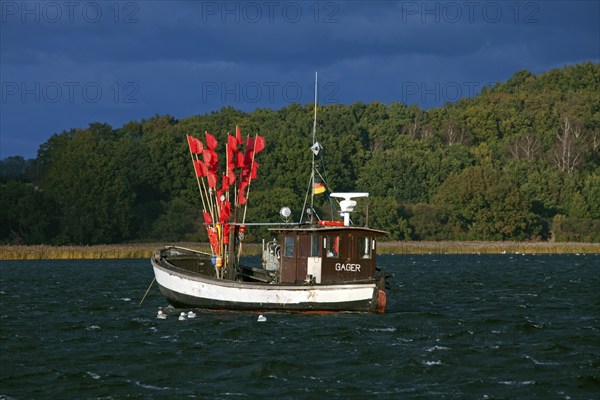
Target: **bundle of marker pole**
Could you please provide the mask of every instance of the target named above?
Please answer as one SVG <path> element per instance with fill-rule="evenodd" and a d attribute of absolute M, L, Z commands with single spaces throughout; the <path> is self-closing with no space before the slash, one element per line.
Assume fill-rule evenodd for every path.
<path fill-rule="evenodd" d="M 240 128 L 236 126 L 236 135 L 227 134 L 226 159 L 226 171 L 219 177 L 218 166 L 218 157 L 216 150 L 218 143 L 216 139 L 212 134 L 205 132 L 206 146 L 197 138 L 187 135 L 187 139 L 199 189 L 203 210 L 203 217 L 207 230 L 217 277 L 223 278 L 224 266 L 232 267 L 234 260 L 235 243 L 229 243 L 232 237 L 239 240 L 238 252 L 237 256 L 238 260 L 241 252 L 241 245 L 245 232 L 245 223 L 248 198 L 252 180 L 257 178 L 258 164 L 254 157 L 265 148 L 265 139 L 257 134 L 254 138 L 247 136 L 245 151 L 238 151 L 238 146 L 243 144 Z M 244 206 L 241 224 L 237 223 L 239 206 Z M 231 234 L 232 224 L 236 230 Z M 229 192 L 233 191 L 233 199 Z"/>

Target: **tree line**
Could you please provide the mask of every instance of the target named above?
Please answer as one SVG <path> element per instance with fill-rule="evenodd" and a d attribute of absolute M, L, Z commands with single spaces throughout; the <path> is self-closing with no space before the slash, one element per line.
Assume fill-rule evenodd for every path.
<path fill-rule="evenodd" d="M 390 232 L 390 240 L 525 240 L 600 241 L 600 64 L 590 62 L 553 70 L 536 76 L 528 71 L 518 71 L 507 81 L 483 89 L 477 96 L 429 110 L 397 102 L 388 105 L 377 102 L 318 106 L 318 139 L 323 148 L 324 167 L 321 171 L 334 191 L 369 191 L 368 212 L 362 207 L 353 217 L 358 224 L 367 224 Z M 280 207 L 289 206 L 298 220 L 302 209 L 310 175 L 313 105 L 292 104 L 279 110 L 261 109 L 248 113 L 229 107 L 211 113 L 178 120 L 168 115 L 157 115 L 116 128 L 95 121 L 86 129 L 73 129 L 52 135 L 39 149 L 36 158 L 9 157 L 0 161 L 0 243 L 90 244 L 147 241 L 207 240 L 200 214 L 200 201 L 185 134 L 201 136 L 208 130 L 220 141 L 219 151 L 223 153 L 227 135 L 239 125 L 243 133 L 265 136 L 267 148 L 259 157 L 259 178 L 252 182 L 247 221 L 277 222 Z M 315 196 L 322 218 L 332 218 L 325 195 Z M 268 235 L 267 229 L 254 229 L 250 241 Z"/>

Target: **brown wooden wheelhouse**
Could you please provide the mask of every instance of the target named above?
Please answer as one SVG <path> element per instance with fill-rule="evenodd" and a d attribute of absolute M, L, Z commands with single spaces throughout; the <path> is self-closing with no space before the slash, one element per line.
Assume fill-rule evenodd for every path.
<path fill-rule="evenodd" d="M 279 234 L 278 252 L 277 257 L 279 261 L 279 283 L 296 284 L 303 283 L 324 284 L 367 281 L 376 279 L 376 239 L 386 233 L 382 231 L 363 227 L 336 226 L 330 227 L 310 226 L 312 227 L 283 227 L 270 230 Z"/>

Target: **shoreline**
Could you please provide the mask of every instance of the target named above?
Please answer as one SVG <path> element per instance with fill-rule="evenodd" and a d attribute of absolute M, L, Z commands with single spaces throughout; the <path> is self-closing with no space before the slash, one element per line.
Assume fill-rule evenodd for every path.
<path fill-rule="evenodd" d="M 378 242 L 378 254 L 600 254 L 600 243 L 566 242 L 527 242 L 505 241 L 443 241 L 435 242 L 427 241 L 421 242 L 417 241 Z"/>
<path fill-rule="evenodd" d="M 392 242 L 378 242 L 378 254 L 600 254 L 600 243 L 556 242 L 526 242 L 444 241 L 437 242 L 396 241 Z M 129 244 L 74 246 L 26 245 L 0 245 L 0 260 L 57 260 L 150 258 L 154 251 L 167 245 L 163 243 L 140 243 L 138 244 Z M 210 251 L 207 243 L 188 242 L 172 244 L 178 246 Z M 244 244 L 244 255 L 259 255 L 261 251 L 261 244 Z"/>

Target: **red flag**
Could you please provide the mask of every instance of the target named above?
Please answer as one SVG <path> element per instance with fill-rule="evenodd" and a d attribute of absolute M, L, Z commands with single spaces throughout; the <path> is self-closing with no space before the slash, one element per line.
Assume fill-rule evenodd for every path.
<path fill-rule="evenodd" d="M 248 183 L 250 179 L 251 173 L 250 169 L 250 165 L 245 165 L 241 172 L 240 181 L 243 182 Z"/>
<path fill-rule="evenodd" d="M 212 223 L 212 218 L 210 214 L 208 212 L 204 211 L 203 213 L 204 223 L 208 225 Z"/>
<path fill-rule="evenodd" d="M 207 146 L 210 150 L 214 150 L 217 147 L 218 143 L 215 137 L 211 134 L 207 132 L 205 132 L 206 142 Z"/>
<path fill-rule="evenodd" d="M 216 173 L 218 168 L 218 156 L 216 152 L 212 150 L 204 150 L 203 153 L 203 157 L 204 161 L 207 166 L 208 170 L 213 172 Z"/>
<path fill-rule="evenodd" d="M 218 156 L 216 152 L 212 151 L 211 152 L 211 160 L 210 164 L 212 169 L 215 171 L 217 170 L 218 160 Z"/>
<path fill-rule="evenodd" d="M 228 135 L 228 149 L 230 149 L 233 151 L 237 150 L 237 145 L 238 145 L 236 137 L 232 136 L 233 135 Z"/>
<path fill-rule="evenodd" d="M 255 160 L 254 163 L 252 165 L 252 170 L 250 175 L 250 179 L 256 179 L 257 177 L 257 172 L 259 164 Z"/>
<path fill-rule="evenodd" d="M 246 154 L 252 154 L 252 153 L 254 149 L 254 138 L 248 136 L 246 142 L 246 148 L 245 150 Z"/>
<path fill-rule="evenodd" d="M 230 219 L 231 215 L 231 203 L 228 201 L 224 201 L 220 209 L 220 222 L 223 223 L 227 222 Z"/>
<path fill-rule="evenodd" d="M 207 149 L 202 152 L 204 162 L 208 165 L 210 165 L 212 161 L 212 157 L 214 153 L 212 150 L 209 150 Z"/>
<path fill-rule="evenodd" d="M 241 180 L 246 182 L 250 179 L 254 179 L 255 178 L 256 170 L 258 166 L 256 161 L 252 162 L 252 154 L 250 154 L 250 156 L 247 152 L 246 155 L 244 159 L 244 163 L 242 169 L 241 176 Z"/>
<path fill-rule="evenodd" d="M 202 153 L 203 149 L 203 145 L 201 141 L 194 137 L 189 135 L 186 135 L 191 153 L 198 154 Z"/>
<path fill-rule="evenodd" d="M 206 176 L 207 172 L 206 165 L 200 160 L 194 160 L 194 166 L 196 174 L 197 177 L 201 177 Z"/>
<path fill-rule="evenodd" d="M 259 135 L 257 135 L 255 139 L 254 146 L 254 153 L 257 154 L 265 148 L 266 144 L 265 138 Z"/>
<path fill-rule="evenodd" d="M 233 185 L 235 183 L 236 177 L 235 173 L 231 170 L 227 172 L 227 174 L 229 185 Z"/>
<path fill-rule="evenodd" d="M 240 183 L 239 191 L 238 196 L 238 202 L 241 206 L 241 204 L 245 204 L 247 202 L 247 198 L 245 197 L 246 191 L 247 185 L 248 187 L 248 182 L 243 180 Z"/>
<path fill-rule="evenodd" d="M 244 159 L 243 170 L 243 174 L 249 174 L 249 172 L 252 162 L 252 154 L 250 153 L 251 154 L 246 153 Z"/>
<path fill-rule="evenodd" d="M 234 136 L 228 135 L 227 154 L 227 170 L 232 172 L 235 167 L 236 162 L 237 144 L 236 138 Z"/>
<path fill-rule="evenodd" d="M 241 132 L 241 129 L 236 124 L 236 140 L 238 145 L 239 145 L 243 144 L 243 140 Z"/>
<path fill-rule="evenodd" d="M 249 136 L 247 138 L 245 151 L 244 158 L 244 163 L 243 167 L 246 169 L 249 169 L 252 162 L 252 160 L 254 152 L 255 142 L 254 138 L 253 138 Z"/>
<path fill-rule="evenodd" d="M 207 176 L 208 186 L 211 188 L 216 188 L 217 182 L 217 177 L 215 173 L 211 171 L 208 171 Z"/>
<path fill-rule="evenodd" d="M 222 191 L 225 192 L 229 190 L 229 187 L 230 185 L 228 176 L 224 174 L 222 177 Z"/>
<path fill-rule="evenodd" d="M 245 157 L 243 153 L 241 152 L 237 152 L 236 155 L 236 167 L 239 168 L 243 168 L 244 166 L 245 161 Z"/>

